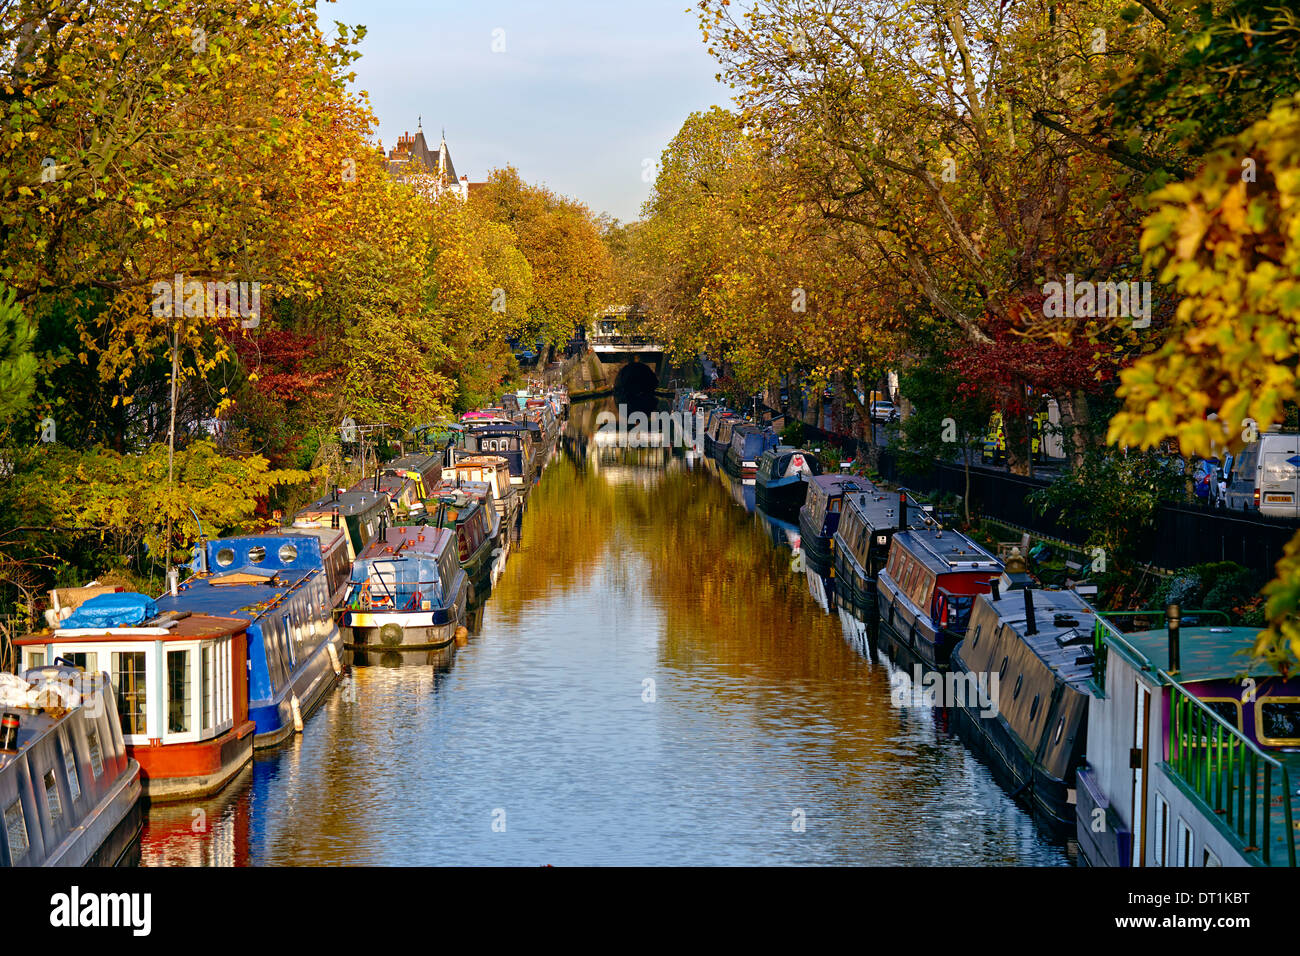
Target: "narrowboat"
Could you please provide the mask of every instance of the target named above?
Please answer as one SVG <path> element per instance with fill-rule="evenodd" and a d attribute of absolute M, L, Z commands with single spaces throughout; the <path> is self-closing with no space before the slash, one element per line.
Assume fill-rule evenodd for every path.
<path fill-rule="evenodd" d="M 838 528 L 844 493 L 849 492 L 874 493 L 875 487 L 865 478 L 835 474 L 812 477 L 809 481 L 806 499 L 799 512 L 801 550 L 806 561 L 823 571 L 828 571 L 832 565 L 833 537 Z"/>
<path fill-rule="evenodd" d="M 441 455 L 416 453 L 406 455 L 387 463 L 383 468 L 385 474 L 396 475 L 411 479 L 416 484 L 416 497 L 422 500 L 430 496 L 430 489 L 442 476 L 442 470 L 444 466 L 444 459 Z"/>
<path fill-rule="evenodd" d="M 953 649 L 950 660 L 954 686 L 987 686 L 988 700 L 969 692 L 956 702 L 957 730 L 972 748 L 983 755 L 1015 798 L 1024 800 L 1051 830 L 1062 835 L 1072 834 L 1076 827 L 1074 804 L 1077 772 L 1085 749 L 1093 657 L 1094 610 L 1074 591 L 1026 587 L 1006 591 L 995 581 L 992 593 L 978 595 L 970 614 L 965 638 Z"/>
<path fill-rule="evenodd" d="M 905 650 L 904 657 L 931 669 L 947 666 L 952 647 L 963 638 L 977 596 L 988 593 L 1004 570 L 1002 563 L 959 531 L 931 529 L 894 531 L 885 564 L 876 574 L 877 606 L 881 635 L 895 646 L 890 650 Z M 837 586 L 843 601 L 846 581 L 839 574 L 845 548 L 836 547 Z M 844 565 L 853 574 L 861 574 L 863 569 L 851 562 Z M 841 532 L 849 521 L 847 514 L 841 519 Z M 879 560 L 874 553 L 868 552 L 868 561 Z M 863 586 L 860 576 L 852 587 Z M 856 535 L 853 544 L 863 539 Z"/>
<path fill-rule="evenodd" d="M 354 564 L 342 622 L 349 648 L 355 651 L 429 651 L 448 647 L 454 641 L 457 628 L 465 623 L 470 580 L 458 561 L 455 533 L 447 529 L 407 526 L 387 529 L 384 539 L 373 542 Z"/>
<path fill-rule="evenodd" d="M 414 520 L 422 514 L 425 508 L 416 479 L 406 476 L 381 472 L 372 477 L 363 479 L 348 490 L 348 494 L 369 494 L 386 496 L 388 503 L 388 517 L 392 522 Z"/>
<path fill-rule="evenodd" d="M 468 425 L 463 433 L 463 445 L 453 447 L 451 451 L 451 465 L 474 456 L 490 455 L 504 457 L 509 465 L 511 483 L 526 493 L 534 481 L 534 455 L 528 427 L 515 423 L 499 423 L 493 422 Z"/>
<path fill-rule="evenodd" d="M 228 565 L 217 561 L 215 570 L 200 572 L 156 600 L 159 610 L 238 618 L 248 622 L 248 716 L 256 725 L 254 747 L 275 746 L 303 729 L 304 722 L 343 672 L 343 641 L 334 620 L 332 597 L 326 571 L 311 556 L 288 551 L 283 545 L 301 543 L 303 535 L 288 533 L 228 538 L 209 543 L 209 548 L 229 548 L 232 553 Z"/>
<path fill-rule="evenodd" d="M 16 641 L 30 667 L 45 661 L 67 661 L 88 672 L 104 667 L 112 680 L 118 719 L 127 754 L 139 764 L 142 789 L 152 803 L 197 798 L 220 791 L 253 757 L 255 724 L 248 718 L 248 622 L 242 619 L 184 612 L 158 612 L 156 603 L 143 594 L 123 594 L 115 597 L 136 602 L 137 612 L 113 617 L 97 611 L 99 599 L 91 599 L 53 632 Z"/>
<path fill-rule="evenodd" d="M 730 443 L 723 458 L 724 467 L 731 475 L 753 482 L 756 477 L 758 461 L 767 450 L 778 446 L 779 438 L 773 430 L 747 423 L 733 427 Z"/>
<path fill-rule="evenodd" d="M 348 537 L 342 529 L 324 528 L 286 528 L 267 534 L 256 534 L 204 540 L 196 550 L 190 571 L 219 573 L 237 567 L 239 561 L 247 561 L 265 572 L 304 573 L 318 570 L 324 574 L 331 609 L 339 607 L 347 588 L 351 562 Z"/>
<path fill-rule="evenodd" d="M 490 501 L 490 486 L 485 483 L 471 483 L 477 486 L 472 490 L 444 479 L 435 489 L 435 495 L 427 501 L 427 512 L 423 520 L 426 527 L 447 529 L 453 532 L 458 559 L 473 584 L 480 586 L 489 579 L 493 566 L 493 555 L 500 533 L 500 520 Z"/>
<path fill-rule="evenodd" d="M 706 428 L 705 439 L 705 449 L 706 455 L 716 461 L 722 461 L 730 445 L 733 427 L 743 422 L 742 418 L 735 413 L 720 407 L 714 411 Z"/>
<path fill-rule="evenodd" d="M 793 519 L 806 500 L 809 479 L 822 474 L 822 467 L 816 456 L 802 449 L 783 445 L 778 445 L 763 452 L 756 470 L 756 499 L 758 507 L 768 513 L 782 518 Z"/>
<path fill-rule="evenodd" d="M 837 529 L 833 537 L 833 563 L 837 592 L 842 600 L 864 611 L 874 612 L 876 608 L 877 576 L 889 557 L 890 543 L 896 530 L 937 529 L 938 525 L 931 515 L 904 491 L 894 493 L 846 491 L 843 496 Z"/>
<path fill-rule="evenodd" d="M 341 492 L 337 490 L 300 510 L 293 518 L 293 527 L 298 528 L 341 528 L 346 531 L 349 544 L 349 560 L 354 560 L 379 532 L 381 519 L 390 513 L 388 496 L 370 491 L 354 492 Z"/>
<path fill-rule="evenodd" d="M 1163 611 L 1098 613 L 1092 637 L 1091 696 L 1088 710 L 1085 755 L 1077 773 L 1075 830 L 1082 860 L 1092 866 L 1171 866 L 1178 867 L 1297 866 L 1297 780 L 1300 776 L 1300 677 L 1285 677 L 1239 653 L 1253 644 L 1258 628 L 1219 626 L 1215 612 L 1185 611 L 1172 605 Z M 1123 631 L 1115 622 L 1139 615 L 1163 628 Z"/>
<path fill-rule="evenodd" d="M 107 674 L 86 675 L 77 668 L 61 664 L 29 667 L 21 677 L 0 674 L 0 807 L 4 825 L 0 829 L 0 865 L 17 867 L 54 866 L 111 866 L 129 862 L 142 826 L 140 766 L 127 752 Z M 41 659 L 40 652 L 26 652 L 29 659 Z"/>
<path fill-rule="evenodd" d="M 467 456 L 453 464 L 442 468 L 440 478 L 454 482 L 466 481 L 487 482 L 492 486 L 492 496 L 493 504 L 506 528 L 512 528 L 522 507 L 522 495 L 511 482 L 509 466 L 505 458 L 495 455 Z"/>

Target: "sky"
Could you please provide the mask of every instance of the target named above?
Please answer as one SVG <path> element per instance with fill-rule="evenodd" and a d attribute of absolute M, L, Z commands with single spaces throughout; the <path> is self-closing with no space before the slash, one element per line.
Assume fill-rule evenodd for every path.
<path fill-rule="evenodd" d="M 415 132 L 419 118 L 430 147 L 435 149 L 443 128 L 457 173 L 481 182 L 491 169 L 513 164 L 527 182 L 541 184 L 626 222 L 638 219 L 641 203 L 648 197 L 660 154 L 691 112 L 730 104 L 730 91 L 714 79 L 719 67 L 705 49 L 691 0 L 515 0 L 511 2 L 423 0 L 340 0 L 318 4 L 323 29 L 337 22 L 368 27 L 355 68 L 357 89 L 368 92 L 384 148 L 391 149 L 402 132 Z"/>

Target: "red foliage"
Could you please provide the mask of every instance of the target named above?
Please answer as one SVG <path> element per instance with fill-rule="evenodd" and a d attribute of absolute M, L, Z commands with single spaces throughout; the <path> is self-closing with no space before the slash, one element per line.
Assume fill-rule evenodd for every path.
<path fill-rule="evenodd" d="M 247 335 L 235 338 L 234 345 L 242 362 L 248 370 L 259 375 L 253 387 L 264 395 L 286 405 L 302 401 L 338 375 L 341 369 L 308 371 L 304 368 L 317 354 L 322 337 L 318 335 L 263 327 L 255 338 Z"/>

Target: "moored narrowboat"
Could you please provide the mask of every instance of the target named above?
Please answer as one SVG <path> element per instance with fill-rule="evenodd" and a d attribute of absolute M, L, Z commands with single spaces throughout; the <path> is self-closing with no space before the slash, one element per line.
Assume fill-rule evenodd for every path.
<path fill-rule="evenodd" d="M 977 596 L 964 637 L 955 647 L 950 658 L 951 671 L 969 687 L 987 687 L 987 698 L 969 692 L 956 702 L 958 731 L 971 747 L 985 756 L 1010 793 L 1026 802 L 1049 828 L 1064 835 L 1076 827 L 1074 807 L 1076 775 L 1085 747 L 1093 656 L 1094 611 L 1076 592 L 1028 587 L 1007 591 L 998 586 L 992 593 Z"/>
<path fill-rule="evenodd" d="M 450 463 L 454 464 L 467 458 L 485 455 L 504 457 L 509 467 L 511 483 L 526 493 L 534 481 L 534 455 L 528 428 L 518 423 L 502 423 L 492 422 L 472 424 L 466 427 L 463 436 L 463 444 L 452 448 Z"/>
<path fill-rule="evenodd" d="M 977 597 L 988 593 L 1004 570 L 1001 562 L 960 532 L 929 528 L 894 532 L 889 544 L 888 559 L 875 575 L 876 597 L 881 636 L 903 651 L 905 659 L 932 669 L 946 667 L 953 647 L 963 638 Z M 836 544 L 837 586 L 843 599 L 844 581 L 839 572 L 847 546 L 843 548 Z M 874 547 L 877 531 L 855 532 L 854 544 L 865 543 L 868 534 Z M 844 564 L 854 574 L 866 572 L 859 564 Z M 868 565 L 878 560 L 877 552 L 867 550 Z M 841 520 L 841 534 L 849 522 L 847 514 Z"/>
<path fill-rule="evenodd" d="M 846 491 L 843 496 L 837 529 L 833 537 L 833 565 L 839 598 L 866 612 L 875 612 L 877 591 L 876 578 L 889 556 L 890 546 L 894 533 L 899 530 L 936 529 L 938 525 L 931 515 L 904 491 L 893 493 Z"/>
<path fill-rule="evenodd" d="M 444 457 L 436 454 L 422 454 L 416 453 L 406 455 L 389 462 L 382 467 L 385 474 L 398 475 L 413 480 L 416 485 L 416 497 L 422 500 L 430 496 L 430 488 L 442 477 L 441 472 L 444 465 Z"/>
<path fill-rule="evenodd" d="M 1300 772 L 1300 677 L 1283 677 L 1268 666 L 1238 653 L 1254 643 L 1258 629 L 1220 625 L 1215 612 L 1185 611 L 1174 605 L 1162 611 L 1098 613 L 1092 639 L 1091 696 L 1088 709 L 1085 756 L 1077 774 L 1075 833 L 1083 862 L 1095 866 L 1296 866 L 1300 835 L 1296 788 Z M 1145 617 L 1147 629 L 1120 629 L 1118 621 Z"/>
<path fill-rule="evenodd" d="M 735 413 L 728 410 L 723 409 L 711 419 L 709 427 L 706 431 L 705 444 L 706 455 L 718 462 L 722 462 L 731 443 L 734 426 L 744 423 L 744 419 Z"/>
<path fill-rule="evenodd" d="M 424 510 L 423 497 L 420 493 L 422 483 L 411 477 L 391 473 L 386 470 L 371 477 L 363 479 L 348 489 L 348 494 L 365 494 L 384 495 L 388 501 L 388 511 L 387 516 L 390 522 L 417 520 Z"/>
<path fill-rule="evenodd" d="M 194 572 L 219 573 L 247 565 L 255 566 L 263 574 L 304 575 L 310 572 L 320 572 L 324 575 L 331 608 L 339 607 L 347 587 L 351 561 L 347 534 L 343 529 L 323 528 L 283 528 L 271 533 L 233 536 L 202 541 L 189 568 Z"/>
<path fill-rule="evenodd" d="M 129 754 L 122 735 L 108 674 L 87 674 L 72 666 L 42 664 L 27 669 L 21 677 L 0 674 L 0 815 L 0 866 L 111 866 L 128 861 L 142 826 L 140 766 Z M 29 659 L 43 660 L 43 651 L 19 651 Z"/>
<path fill-rule="evenodd" d="M 388 515 L 390 510 L 389 500 L 386 495 L 365 491 L 353 493 L 335 491 L 302 509 L 294 515 L 293 524 L 294 528 L 341 528 L 346 531 L 349 544 L 349 560 L 353 560 L 379 532 L 382 518 Z"/>
<path fill-rule="evenodd" d="M 276 746 L 304 727 L 305 721 L 343 672 L 343 642 L 333 617 L 333 601 L 324 567 L 303 567 L 297 560 L 279 562 L 282 545 L 301 541 L 301 535 L 279 534 L 222 539 L 211 544 L 234 551 L 230 564 L 199 573 L 155 600 L 160 611 L 187 611 L 221 617 L 236 617 L 248 622 L 248 716 L 256 725 L 255 747 Z"/>
<path fill-rule="evenodd" d="M 374 541 L 355 563 L 342 621 L 349 647 L 355 651 L 428 651 L 449 647 L 454 640 L 457 628 L 465 623 L 470 580 L 457 559 L 455 534 L 448 529 L 408 526 L 388 529 L 383 540 Z"/>
<path fill-rule="evenodd" d="M 774 430 L 749 423 L 733 426 L 729 445 L 723 456 L 723 466 L 731 475 L 750 481 L 755 481 L 758 462 L 765 451 L 778 445 L 779 439 Z"/>
<path fill-rule="evenodd" d="M 511 528 L 517 519 L 522 506 L 521 493 L 511 481 L 509 466 L 505 458 L 495 455 L 468 456 L 442 469 L 440 477 L 454 483 L 464 481 L 485 482 L 491 485 L 493 504 L 506 528 Z"/>
<path fill-rule="evenodd" d="M 135 600 L 138 610 L 115 619 L 97 611 L 98 599 L 89 601 L 51 633 L 31 636 L 16 642 L 30 667 L 42 661 L 64 660 L 88 671 L 105 667 L 113 682 L 117 716 L 128 755 L 138 762 L 144 793 L 154 802 L 197 798 L 220 791 L 253 757 L 255 723 L 248 718 L 248 622 L 242 619 L 181 612 L 158 612 L 156 604 L 144 594 L 115 595 L 121 601 Z"/>
<path fill-rule="evenodd" d="M 769 514 L 785 519 L 794 519 L 807 498 L 808 479 L 822 474 L 822 467 L 816 456 L 802 449 L 783 445 L 778 445 L 764 451 L 759 460 L 756 472 L 756 505 Z"/>
<path fill-rule="evenodd" d="M 830 571 L 833 559 L 833 537 L 838 528 L 844 496 L 847 492 L 874 492 L 874 486 L 867 479 L 855 476 L 833 474 L 816 476 L 809 479 L 805 502 L 799 511 L 799 521 L 801 548 L 805 560 L 821 571 Z"/>
<path fill-rule="evenodd" d="M 446 528 L 454 534 L 458 560 L 475 586 L 480 588 L 490 577 L 493 566 L 493 555 L 500 533 L 500 520 L 490 501 L 491 488 L 487 483 L 471 483 L 475 488 L 457 485 L 445 479 L 435 487 L 435 495 L 426 502 L 427 511 L 423 524 L 431 528 Z"/>

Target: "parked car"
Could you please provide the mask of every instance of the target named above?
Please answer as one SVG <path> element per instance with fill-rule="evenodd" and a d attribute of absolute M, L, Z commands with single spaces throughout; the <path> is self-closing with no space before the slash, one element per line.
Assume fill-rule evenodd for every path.
<path fill-rule="evenodd" d="M 876 401 L 871 403 L 870 410 L 870 415 L 873 420 L 884 422 L 897 421 L 899 418 L 899 413 L 897 409 L 891 401 Z"/>
<path fill-rule="evenodd" d="M 1293 518 L 1300 517 L 1300 433 L 1271 430 L 1260 435 L 1257 441 L 1248 443 L 1230 468 L 1225 506 L 1232 510 L 1255 510 L 1264 515 Z"/>

